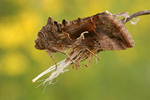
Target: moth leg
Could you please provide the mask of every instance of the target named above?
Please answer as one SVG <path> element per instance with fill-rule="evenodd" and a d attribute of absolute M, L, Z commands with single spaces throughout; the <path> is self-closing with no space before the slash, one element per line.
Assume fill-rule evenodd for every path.
<path fill-rule="evenodd" d="M 68 33 L 64 33 L 70 41 L 71 40 L 72 40 L 69 34 Z"/>
<path fill-rule="evenodd" d="M 79 69 L 77 68 L 81 66 L 78 64 L 75 65 L 76 69 L 75 70 Z"/>
<path fill-rule="evenodd" d="M 90 59 L 88 64 L 84 66 L 88 67 L 91 63 L 93 59 L 93 54 Z"/>
<path fill-rule="evenodd" d="M 94 53 L 90 50 L 91 49 L 86 48 L 88 51 L 96 57 L 98 58 L 99 61 L 101 59 Z"/>
<path fill-rule="evenodd" d="M 74 64 L 72 64 L 72 67 L 74 71 Z"/>
<path fill-rule="evenodd" d="M 82 68 L 81 67 L 79 63 L 78 61 L 76 65 L 76 71 L 78 68 Z"/>
<path fill-rule="evenodd" d="M 127 19 L 127 18 L 131 17 L 129 16 L 129 12 L 126 12 L 122 13 L 118 13 L 113 15 L 120 17 L 124 17 L 125 18 L 123 22 L 125 23 Z"/>
<path fill-rule="evenodd" d="M 53 60 L 55 64 L 56 67 L 55 71 L 57 68 L 57 63 L 53 56 L 49 51 L 50 50 L 46 49 L 45 50 L 48 54 Z"/>
<path fill-rule="evenodd" d="M 58 49 L 54 49 L 61 53 L 65 55 L 76 65 L 76 63 L 71 59 L 73 58 L 69 58 L 71 57 L 65 52 Z"/>

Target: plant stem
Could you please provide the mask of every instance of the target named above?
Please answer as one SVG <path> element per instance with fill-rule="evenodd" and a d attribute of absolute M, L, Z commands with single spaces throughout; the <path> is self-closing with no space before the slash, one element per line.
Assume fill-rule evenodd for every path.
<path fill-rule="evenodd" d="M 146 15 L 150 14 L 150 10 L 141 10 L 141 11 L 134 13 L 131 15 L 129 15 L 131 16 L 126 19 L 124 17 L 121 21 L 124 23 L 126 23 L 134 18 L 138 16 Z"/>

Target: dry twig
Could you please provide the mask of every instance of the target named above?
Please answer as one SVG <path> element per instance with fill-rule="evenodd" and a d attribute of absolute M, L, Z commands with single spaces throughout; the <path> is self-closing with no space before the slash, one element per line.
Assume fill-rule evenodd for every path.
<path fill-rule="evenodd" d="M 129 15 L 131 16 L 127 18 L 125 22 L 126 23 L 134 18 L 139 16 L 146 15 L 150 14 L 150 10 L 141 10 L 141 11 L 134 13 L 131 15 Z M 124 18 L 120 21 L 124 22 L 125 18 Z"/>

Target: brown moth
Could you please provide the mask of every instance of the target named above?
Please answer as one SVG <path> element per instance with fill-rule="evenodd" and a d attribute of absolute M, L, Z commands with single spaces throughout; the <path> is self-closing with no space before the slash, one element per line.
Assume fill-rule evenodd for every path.
<path fill-rule="evenodd" d="M 50 52 L 63 52 L 68 48 L 72 48 L 74 45 L 84 47 L 91 48 L 95 48 L 99 50 L 97 51 L 112 50 L 124 50 L 128 48 L 133 47 L 134 43 L 131 36 L 127 30 L 125 26 L 116 16 L 111 14 L 108 12 L 103 12 L 90 17 L 84 18 L 79 18 L 76 20 L 75 20 L 68 22 L 65 20 L 62 21 L 62 23 L 58 23 L 57 21 L 51 21 L 53 20 L 49 17 L 47 24 L 44 26 L 43 26 L 42 30 L 38 33 L 38 37 L 36 41 L 34 42 L 36 43 L 35 47 L 38 49 L 42 50 L 46 49 Z M 80 39 L 80 43 L 76 43 L 77 39 L 80 38 L 81 34 L 85 32 L 87 32 L 87 34 L 84 34 L 84 38 Z"/>
<path fill-rule="evenodd" d="M 134 46 L 134 42 L 132 39 L 132 37 L 126 28 L 123 22 L 114 15 L 108 12 L 108 11 L 104 11 L 106 12 L 99 13 L 93 16 L 84 18 L 78 18 L 77 20 L 69 21 L 69 22 L 64 19 L 61 24 L 56 21 L 53 21 L 51 17 L 48 18 L 48 21 L 46 25 L 42 28 L 38 34 L 38 37 L 35 42 L 36 43 L 35 48 L 42 50 L 46 50 L 47 53 L 52 57 L 55 62 L 55 65 L 51 67 L 39 75 L 34 79 L 32 81 L 34 82 L 41 77 L 51 71 L 55 71 L 50 75 L 50 77 L 45 80 L 42 84 L 44 84 L 47 82 L 51 83 L 53 79 L 57 77 L 60 73 L 64 71 L 64 69 L 70 65 L 75 65 L 79 67 L 80 67 L 79 63 L 89 58 L 90 58 L 89 63 L 84 66 L 89 66 L 92 60 L 93 56 L 95 56 L 99 59 L 97 55 L 99 52 L 107 50 L 124 50 L 130 48 Z M 56 63 L 56 62 L 51 54 L 51 53 L 55 53 L 58 52 L 65 54 L 66 56 L 67 54 L 67 58 L 59 63 Z M 66 50 L 70 50 L 68 54 L 66 52 Z"/>

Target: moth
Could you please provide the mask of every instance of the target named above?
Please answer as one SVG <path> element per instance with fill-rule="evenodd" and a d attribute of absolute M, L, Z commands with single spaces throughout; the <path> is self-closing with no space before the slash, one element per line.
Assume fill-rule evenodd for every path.
<path fill-rule="evenodd" d="M 125 22 L 128 17 L 125 17 L 125 20 L 122 21 L 116 17 L 118 14 L 112 14 L 107 11 L 94 15 L 89 17 L 83 18 L 79 18 L 76 20 L 70 21 L 66 21 L 65 19 L 60 23 L 56 21 L 53 21 L 51 17 L 49 17 L 46 25 L 42 27 L 42 28 L 38 34 L 38 38 L 35 41 L 35 48 L 41 50 L 46 50 L 46 51 L 52 58 L 55 62 L 55 65 L 51 67 L 42 73 L 32 80 L 34 82 L 44 75 L 52 71 L 53 71 L 49 78 L 48 78 L 41 84 L 45 84 L 47 82 L 51 83 L 53 79 L 57 77 L 61 72 L 64 72 L 64 69 L 71 65 L 74 66 L 80 67 L 79 63 L 89 58 L 89 63 L 84 66 L 89 66 L 92 61 L 93 57 L 94 56 L 98 58 L 97 54 L 102 51 L 111 50 L 125 50 L 134 46 L 134 42 L 131 35 L 130 34 L 125 26 Z M 56 53 L 59 52 L 67 55 L 67 58 L 63 60 L 59 63 L 57 63 L 52 55 L 52 53 Z M 69 50 L 69 53 L 66 53 L 66 50 Z M 124 15 L 124 13 L 120 14 L 119 15 Z"/>
<path fill-rule="evenodd" d="M 60 52 L 64 54 L 66 54 L 65 51 L 66 50 L 69 48 L 75 47 L 75 46 L 79 48 L 87 48 L 90 50 L 96 49 L 96 51 L 97 53 L 101 51 L 108 50 L 124 50 L 128 48 L 130 48 L 134 46 L 134 41 L 133 41 L 131 36 L 127 30 L 124 24 L 114 15 L 113 15 L 107 11 L 106 12 L 100 13 L 90 17 L 83 18 L 79 18 L 76 20 L 71 21 L 69 22 L 64 19 L 61 24 L 56 21 L 53 21 L 51 17 L 48 18 L 48 22 L 47 23 L 41 30 L 38 34 L 38 37 L 36 41 L 34 42 L 36 43 L 35 48 L 42 50 L 46 50 L 48 53 L 49 54 L 52 52 Z"/>

